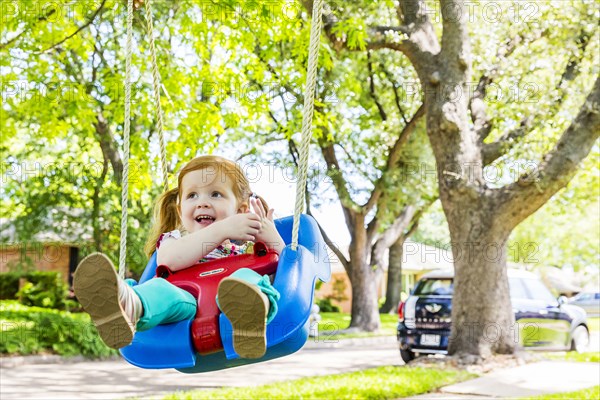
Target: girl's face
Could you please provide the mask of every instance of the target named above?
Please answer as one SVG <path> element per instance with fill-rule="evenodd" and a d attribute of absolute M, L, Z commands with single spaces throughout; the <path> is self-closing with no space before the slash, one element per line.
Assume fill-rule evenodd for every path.
<path fill-rule="evenodd" d="M 182 178 L 181 198 L 181 202 L 179 206 L 180 215 L 184 228 L 190 233 L 197 231 L 217 221 L 222 220 L 239 212 L 245 211 L 238 207 L 238 202 L 233 191 L 233 183 L 230 178 L 220 171 L 212 168 L 203 168 L 205 169 L 195 170 L 188 173 Z"/>

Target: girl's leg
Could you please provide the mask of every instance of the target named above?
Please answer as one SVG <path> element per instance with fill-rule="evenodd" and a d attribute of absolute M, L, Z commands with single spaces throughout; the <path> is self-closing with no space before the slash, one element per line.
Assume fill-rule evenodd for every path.
<path fill-rule="evenodd" d="M 171 284 L 163 279 L 152 279 L 142 284 L 132 287 L 118 276 L 112 263 L 107 257 L 99 253 L 95 253 L 82 260 L 75 273 L 73 285 L 77 297 L 83 307 L 90 315 L 96 326 L 103 341 L 110 347 L 118 349 L 131 343 L 136 330 L 147 330 L 159 324 L 165 324 L 193 318 L 196 312 L 196 299 L 189 293 Z"/>
<path fill-rule="evenodd" d="M 281 296 L 271 284 L 268 275 L 262 276 L 252 270 L 243 268 L 237 271 L 229 277 L 222 280 L 219 284 L 217 302 L 221 310 L 231 322 L 233 329 L 233 345 L 236 352 L 241 358 L 261 358 L 266 352 L 266 325 L 274 318 L 277 311 L 277 302 Z"/>
<path fill-rule="evenodd" d="M 129 286 L 119 278 L 111 261 L 104 255 L 100 253 L 95 253 L 82 260 L 74 274 L 73 287 L 78 300 L 94 322 L 102 339 L 109 347 L 117 349 L 125 346 L 131 343 L 135 330 L 135 325 L 143 311 L 141 302 Z"/>
<path fill-rule="evenodd" d="M 154 278 L 139 285 L 133 286 L 133 289 L 141 301 L 144 311 L 136 326 L 137 330 L 142 331 L 148 330 L 160 324 L 166 324 L 194 318 L 197 310 L 197 300 L 192 294 L 172 284 L 166 280 L 161 278 Z"/>

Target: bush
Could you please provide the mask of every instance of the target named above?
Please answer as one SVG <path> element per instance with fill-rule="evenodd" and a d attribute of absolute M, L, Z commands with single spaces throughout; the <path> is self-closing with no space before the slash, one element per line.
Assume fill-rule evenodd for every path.
<path fill-rule="evenodd" d="M 0 274 L 0 300 L 11 299 L 16 299 L 19 288 L 19 280 L 24 274 L 21 272 L 9 272 Z"/>
<path fill-rule="evenodd" d="M 65 301 L 67 294 L 67 286 L 62 280 L 60 274 L 56 272 L 38 272 L 27 273 L 24 277 L 27 281 L 17 294 L 18 299 L 23 305 L 47 308 L 65 309 Z"/>
<path fill-rule="evenodd" d="M 320 312 L 335 312 L 339 313 L 341 309 L 337 306 L 332 304 L 332 302 L 331 298 L 325 298 L 317 301 L 317 305 L 319 306 L 320 310 Z"/>
<path fill-rule="evenodd" d="M 0 274 L 0 282 L 1 295 L 0 299 L 18 299 L 23 305 L 49 308 L 64 309 L 66 304 L 65 302 L 67 294 L 67 285 L 62 281 L 61 276 L 58 272 L 44 271 L 36 271 L 32 272 L 12 272 Z M 19 291 L 19 283 L 23 278 L 26 282 Z"/>
<path fill-rule="evenodd" d="M 116 355 L 117 351 L 109 348 L 102 342 L 95 327 L 87 314 L 73 314 L 68 312 L 35 307 L 24 306 L 15 301 L 1 301 L 0 306 L 0 311 L 3 317 L 0 326 L 0 354 L 23 355 L 37 354 L 50 352 L 65 356 L 82 355 L 91 358 L 99 358 Z"/>

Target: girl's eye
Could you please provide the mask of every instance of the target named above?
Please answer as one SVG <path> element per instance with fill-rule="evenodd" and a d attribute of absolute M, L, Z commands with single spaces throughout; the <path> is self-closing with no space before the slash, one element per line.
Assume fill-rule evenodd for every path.
<path fill-rule="evenodd" d="M 193 192 L 189 194 L 188 195 L 188 199 L 194 199 L 198 197 L 198 194 L 194 192 Z"/>
<path fill-rule="evenodd" d="M 216 191 L 212 193 L 212 197 L 223 197 L 221 193 L 220 192 L 216 192 Z"/>

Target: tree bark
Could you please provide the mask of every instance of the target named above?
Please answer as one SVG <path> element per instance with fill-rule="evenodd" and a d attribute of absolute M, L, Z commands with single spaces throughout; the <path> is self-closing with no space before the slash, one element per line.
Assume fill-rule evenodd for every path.
<path fill-rule="evenodd" d="M 91 218 L 91 222 L 93 229 L 93 237 L 96 251 L 101 252 L 103 251 L 103 240 L 105 236 L 101 230 L 99 218 L 100 214 L 100 208 L 101 198 L 100 193 L 106 177 L 108 170 L 108 161 L 105 157 L 103 160 L 103 165 L 101 175 L 96 179 L 96 183 L 94 187 L 94 191 L 92 197 L 92 205 L 93 203 Z"/>
<path fill-rule="evenodd" d="M 510 303 L 506 266 L 506 242 L 511 229 L 503 224 L 507 216 L 497 212 L 494 201 L 490 201 L 490 191 L 486 189 L 482 176 L 482 152 L 474 130 L 469 129 L 467 118 L 467 101 L 452 101 L 435 87 L 430 87 L 430 98 L 426 100 L 428 107 L 428 132 L 437 162 L 440 197 L 449 226 L 454 259 L 455 277 L 452 316 L 452 337 L 448 353 L 462 355 L 469 354 L 484 358 L 493 353 L 513 353 L 515 346 L 511 333 L 514 317 Z M 441 69 L 443 78 L 448 72 Z M 453 82 L 460 81 L 455 75 Z"/>
<path fill-rule="evenodd" d="M 406 235 L 400 235 L 400 236 L 393 245 L 389 247 L 389 257 L 387 281 L 386 296 L 385 302 L 380 309 L 380 313 L 394 313 L 401 299 L 400 297 L 402 286 L 402 268 L 403 246 L 406 239 Z"/>
<path fill-rule="evenodd" d="M 494 191 L 491 195 L 497 207 L 498 211 L 506 215 L 511 226 L 515 227 L 545 204 L 554 194 L 567 185 L 576 173 L 582 160 L 586 158 L 600 135 L 600 77 L 595 80 L 594 85 L 573 121 L 563 133 L 554 147 L 549 153 L 542 157 L 542 161 L 532 174 L 520 177 L 517 181 Z"/>
<path fill-rule="evenodd" d="M 360 214 L 354 214 L 353 223 L 354 228 L 349 249 L 350 260 L 348 274 L 351 283 L 352 291 L 351 321 L 350 328 L 358 328 L 365 331 L 372 332 L 378 330 L 380 325 L 378 310 L 377 285 L 376 275 L 368 262 L 368 252 L 371 246 L 365 226 L 364 215 Z"/>
<path fill-rule="evenodd" d="M 116 181 L 119 186 L 121 185 L 123 170 L 123 163 L 122 161 L 109 125 L 102 113 L 100 112 L 97 116 L 96 123 L 94 124 L 96 133 L 104 158 L 109 160 L 114 172 Z"/>
<path fill-rule="evenodd" d="M 379 311 L 381 313 L 391 312 L 396 308 L 399 299 L 399 279 L 392 279 L 397 273 L 396 269 L 399 267 L 400 258 L 392 262 L 391 247 L 401 239 L 402 244 L 412 231 L 408 234 L 406 232 L 410 225 L 416 226 L 416 222 L 421 216 L 423 209 L 417 213 L 417 208 L 412 205 L 407 205 L 393 223 L 382 235 L 376 242 L 372 249 L 371 256 L 371 268 L 377 271 L 383 272 L 387 268 L 387 272 L 386 301 Z M 385 252 L 390 248 L 389 261 L 385 259 Z M 389 295 L 397 291 L 397 294 Z"/>
<path fill-rule="evenodd" d="M 446 202 L 446 213 L 451 232 L 455 272 L 452 314 L 452 333 L 448 353 L 462 355 L 468 354 L 486 358 L 493 354 L 510 354 L 514 352 L 515 346 L 513 327 L 514 319 L 510 300 L 506 268 L 507 252 L 507 241 L 510 231 L 494 225 L 502 217 L 494 214 L 493 208 L 483 208 L 474 203 L 469 206 L 462 202 L 450 203 Z"/>

